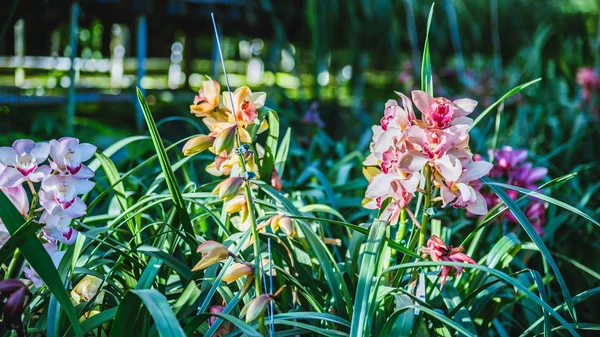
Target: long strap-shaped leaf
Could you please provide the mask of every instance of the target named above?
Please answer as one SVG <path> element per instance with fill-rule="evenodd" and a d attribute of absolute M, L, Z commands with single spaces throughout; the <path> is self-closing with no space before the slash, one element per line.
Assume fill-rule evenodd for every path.
<path fill-rule="evenodd" d="M 76 336 L 83 336 L 79 321 L 70 298 L 64 287 L 58 272 L 54 265 L 51 258 L 35 235 L 30 235 L 20 246 L 21 252 L 53 294 L 61 305 L 68 317 L 71 323 Z M 23 217 L 4 193 L 0 193 L 0 218 L 11 235 L 15 235 L 18 230 L 26 222 Z"/>
<path fill-rule="evenodd" d="M 184 230 L 190 235 L 194 235 L 193 228 L 185 206 L 184 200 L 178 185 L 172 168 L 166 152 L 165 148 L 150 110 L 144 97 L 138 87 L 137 92 L 138 100 L 144 114 L 145 119 L 148 126 L 151 138 L 155 147 L 166 182 L 176 208 L 178 217 Z"/>
<path fill-rule="evenodd" d="M 360 272 L 354 305 L 351 326 L 350 336 L 354 337 L 363 336 L 368 326 L 368 314 L 371 301 L 371 290 L 378 273 L 377 268 L 383 245 L 386 229 L 388 223 L 380 220 L 375 220 L 371 226 L 368 238 L 363 250 L 360 266 Z"/>
<path fill-rule="evenodd" d="M 136 336 L 135 329 L 136 326 L 135 321 L 140 312 L 140 308 L 142 304 L 147 308 L 155 323 L 157 331 L 161 337 L 184 337 L 186 336 L 183 330 L 164 295 L 154 289 L 140 289 L 136 290 L 130 290 L 120 304 L 117 311 L 115 320 L 112 325 L 110 337 L 132 336 Z"/>
<path fill-rule="evenodd" d="M 482 177 L 482 181 L 488 185 L 494 192 L 505 204 L 521 225 L 527 234 L 538 247 L 541 253 L 545 258 L 555 274 L 567 306 L 569 312 L 574 321 L 577 322 L 577 318 L 573 302 L 567 286 L 561 273 L 551 254 L 543 242 L 543 241 L 515 201 L 511 199 L 503 189 L 495 184 L 492 180 L 486 177 Z"/>

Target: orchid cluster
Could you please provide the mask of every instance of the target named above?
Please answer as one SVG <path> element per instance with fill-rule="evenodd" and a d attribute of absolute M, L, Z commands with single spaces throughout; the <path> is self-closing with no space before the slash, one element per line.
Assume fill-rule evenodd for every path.
<path fill-rule="evenodd" d="M 238 88 L 234 93 L 226 92 L 220 93 L 220 84 L 209 77 L 203 84 L 190 107 L 191 113 L 200 118 L 210 131 L 207 135 L 199 135 L 192 138 L 184 145 L 183 152 L 186 157 L 203 151 L 207 149 L 215 155 L 215 160 L 205 168 L 207 172 L 215 176 L 227 176 L 233 173 L 239 172 L 242 165 L 234 147 L 238 141 L 245 144 L 252 143 L 251 133 L 257 134 L 266 131 L 269 126 L 264 119 L 261 124 L 259 117 L 258 109 L 264 106 L 266 95 L 263 91 L 254 93 L 246 86 Z M 249 170 L 256 172 L 255 155 L 253 150 L 247 149 L 242 153 Z M 256 150 L 261 158 L 264 153 L 264 149 L 257 144 Z"/>
<path fill-rule="evenodd" d="M 215 160 L 206 167 L 206 171 L 215 176 L 230 176 L 214 188 L 213 193 L 225 202 L 225 212 L 230 215 L 239 214 L 232 219 L 239 229 L 245 229 L 249 228 L 248 217 L 249 211 L 247 197 L 243 192 L 243 188 L 249 176 L 259 177 L 259 166 L 264 155 L 264 149 L 260 144 L 253 142 L 253 135 L 261 133 L 268 129 L 268 125 L 265 119 L 260 120 L 258 110 L 263 107 L 267 96 L 264 92 L 253 93 L 246 85 L 232 92 L 226 91 L 220 94 L 220 84 L 209 77 L 203 84 L 190 107 L 191 113 L 201 118 L 210 131 L 207 135 L 199 135 L 192 138 L 184 145 L 183 152 L 186 157 L 208 150 L 215 155 Z M 278 190 L 282 188 L 280 176 L 274 168 L 271 175 L 271 185 Z"/>
<path fill-rule="evenodd" d="M 379 125 L 373 126 L 373 140 L 370 146 L 371 153 L 364 161 L 364 171 L 369 182 L 363 206 L 372 209 L 382 209 L 385 200 L 391 200 L 381 212 L 381 218 L 393 223 L 398 220 L 400 211 L 408 205 L 416 192 L 423 191 L 424 186 L 434 186 L 440 190 L 440 197 L 431 199 L 435 201 L 441 201 L 442 207 L 449 205 L 459 208 L 464 208 L 475 214 L 487 214 L 487 206 L 484 197 L 473 187 L 473 183 L 490 171 L 493 164 L 481 161 L 474 161 L 468 145 L 469 139 L 469 130 L 472 120 L 467 117 L 476 107 L 477 102 L 465 98 L 452 101 L 445 98 L 434 98 L 425 92 L 417 90 L 412 92 L 412 101 L 405 95 L 397 93 L 400 98 L 401 105 L 395 100 L 389 100 L 385 105 L 384 115 Z M 421 114 L 421 118 L 417 120 L 413 108 L 413 102 Z"/>
<path fill-rule="evenodd" d="M 77 240 L 78 232 L 71 227 L 72 220 L 84 216 L 87 207 L 80 197 L 91 190 L 95 183 L 89 180 L 94 176 L 93 170 L 82 164 L 93 156 L 96 150 L 94 145 L 79 142 L 76 138 L 65 137 L 58 140 L 36 143 L 31 140 L 23 139 L 15 141 L 11 147 L 0 147 L 0 188 L 23 216 L 30 220 L 35 220 L 44 225 L 41 235 L 45 241 L 44 245 L 56 265 L 64 253 L 58 251 L 57 243 L 72 244 Z M 44 283 L 30 267 L 24 267 L 25 274 L 36 286 L 40 286 Z M 0 247 L 5 244 L 10 235 L 4 224 L 0 222 Z M 24 185 L 28 185 L 31 196 L 31 204 Z M 36 209 L 38 200 L 41 207 Z M 48 165 L 43 164 L 48 160 Z M 39 184 L 37 189 L 34 184 Z"/>
<path fill-rule="evenodd" d="M 548 169 L 544 167 L 533 167 L 532 163 L 526 161 L 528 157 L 528 151 L 524 149 L 514 149 L 508 146 L 505 146 L 494 151 L 490 150 L 488 154 L 494 158 L 493 168 L 490 172 L 490 177 L 514 186 L 521 187 L 530 190 L 537 190 L 539 186 L 538 183 L 546 177 Z M 544 233 L 543 226 L 545 222 L 545 214 L 548 204 L 538 200 L 534 199 L 525 207 L 524 212 L 539 235 L 543 237 Z M 480 189 L 485 198 L 488 207 L 493 207 L 501 202 L 499 198 L 492 192 L 481 187 Z M 500 217 L 511 223 L 518 224 L 517 220 L 511 212 L 504 212 Z M 513 200 L 517 200 L 518 192 L 514 190 L 508 190 L 507 193 Z M 481 155 L 475 155 L 475 160 L 481 160 Z"/>

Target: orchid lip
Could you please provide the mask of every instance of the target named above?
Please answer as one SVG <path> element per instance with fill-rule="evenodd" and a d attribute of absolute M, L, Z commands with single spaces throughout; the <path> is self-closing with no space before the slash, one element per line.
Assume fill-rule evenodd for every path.
<path fill-rule="evenodd" d="M 70 174 L 71 173 L 73 175 L 77 174 L 81 169 L 83 165 L 82 163 L 78 163 L 78 164 L 74 166 L 67 164 L 66 167 Z"/>
<path fill-rule="evenodd" d="M 16 167 L 17 171 L 23 175 L 23 176 L 27 176 L 37 169 L 37 164 L 34 163 L 31 167 L 27 168 L 22 168 L 24 167 L 18 166 Z"/>
<path fill-rule="evenodd" d="M 54 199 L 61 205 L 62 209 L 66 209 L 70 207 L 73 203 L 75 203 L 76 198 L 75 197 L 71 197 L 73 198 L 69 200 L 64 200 L 62 201 L 57 197 Z"/>

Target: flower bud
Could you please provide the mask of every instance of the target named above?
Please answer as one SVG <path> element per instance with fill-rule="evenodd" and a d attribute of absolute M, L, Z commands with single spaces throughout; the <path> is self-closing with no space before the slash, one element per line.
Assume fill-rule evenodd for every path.
<path fill-rule="evenodd" d="M 264 294 L 249 302 L 242 310 L 241 315 L 245 314 L 246 318 L 246 323 L 250 323 L 255 321 L 259 318 L 264 315 L 267 305 L 271 299 L 270 294 Z"/>
<path fill-rule="evenodd" d="M 271 186 L 280 192 L 282 189 L 282 183 L 281 178 L 277 170 L 275 169 L 273 169 L 271 177 Z"/>
<path fill-rule="evenodd" d="M 274 215 L 270 220 L 270 224 L 274 233 L 279 229 L 287 236 L 293 237 L 295 234 L 295 226 L 291 218 L 287 216 L 283 215 Z"/>
<path fill-rule="evenodd" d="M 229 214 L 235 213 L 239 212 L 240 214 L 241 222 L 244 223 L 248 217 L 248 213 L 247 200 L 245 195 L 238 195 L 227 202 L 224 207 L 224 211 Z"/>
<path fill-rule="evenodd" d="M 227 247 L 217 242 L 213 241 L 207 241 L 198 246 L 197 252 L 202 254 L 202 258 L 194 267 L 191 271 L 196 271 L 204 269 L 218 262 L 226 259 L 229 255 Z"/>
<path fill-rule="evenodd" d="M 3 322 L 9 325 L 14 322 L 18 322 L 21 320 L 21 316 L 26 307 L 26 298 L 30 297 L 28 288 L 20 288 L 10 295 L 4 306 Z"/>
<path fill-rule="evenodd" d="M 204 135 L 199 135 L 188 140 L 184 146 L 182 151 L 184 156 L 189 156 L 194 154 L 199 153 L 211 147 L 215 141 L 215 137 Z"/>
<path fill-rule="evenodd" d="M 225 150 L 228 154 L 232 150 L 235 142 L 236 132 L 237 126 L 234 125 L 229 127 L 224 130 L 218 135 L 214 141 L 213 147 L 214 147 L 216 153 L 219 153 Z"/>
<path fill-rule="evenodd" d="M 234 263 L 226 270 L 222 278 L 222 280 L 228 283 L 228 284 L 244 276 L 249 276 L 253 275 L 253 268 L 248 265 L 240 263 Z"/>
<path fill-rule="evenodd" d="M 231 177 L 226 179 L 220 183 L 213 189 L 212 194 L 218 194 L 219 199 L 228 200 L 239 194 L 239 192 L 244 182 L 243 178 L 239 177 Z"/>
<path fill-rule="evenodd" d="M 71 292 L 71 297 L 73 301 L 76 305 L 81 303 L 83 301 L 90 301 L 97 293 L 101 284 L 102 284 L 102 279 L 90 275 L 86 275 L 75 287 Z"/>

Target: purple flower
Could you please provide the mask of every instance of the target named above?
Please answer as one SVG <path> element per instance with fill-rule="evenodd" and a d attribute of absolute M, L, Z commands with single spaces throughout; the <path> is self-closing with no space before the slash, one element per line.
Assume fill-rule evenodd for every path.
<path fill-rule="evenodd" d="M 0 147 L 0 162 L 3 166 L 1 167 L 2 171 L 0 175 L 0 186 L 7 187 L 13 187 L 18 185 L 27 180 L 34 182 L 39 182 L 50 173 L 51 169 L 47 165 L 39 166 L 47 159 L 49 152 L 49 144 L 44 142 L 35 143 L 31 140 L 25 139 L 21 139 L 14 142 L 12 147 Z"/>

